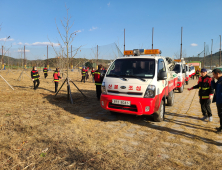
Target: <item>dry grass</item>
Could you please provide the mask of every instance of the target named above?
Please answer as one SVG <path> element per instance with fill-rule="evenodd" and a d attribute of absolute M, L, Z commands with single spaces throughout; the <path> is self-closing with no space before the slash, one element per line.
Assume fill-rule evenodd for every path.
<path fill-rule="evenodd" d="M 185 89 L 184 93 L 181 94 L 177 93 L 175 106 L 166 108 L 167 113 L 165 121 L 160 123 L 156 123 L 152 121 L 152 117 L 125 115 L 112 115 L 107 111 L 101 109 L 100 105 L 96 98 L 94 85 L 91 81 L 84 83 L 79 82 L 80 78 L 80 74 L 71 72 L 71 77 L 88 98 L 86 99 L 71 85 L 72 94 L 74 99 L 74 104 L 72 105 L 67 102 L 66 85 L 55 99 L 54 97 L 54 85 L 51 71 L 49 77 L 45 80 L 41 72 L 41 79 L 40 88 L 35 91 L 32 86 L 32 82 L 25 74 L 22 81 L 17 81 L 21 71 L 13 71 L 15 74 L 10 73 L 6 76 L 7 71 L 0 71 L 0 74 L 16 89 L 13 92 L 0 77 L 0 169 L 196 169 L 222 169 L 221 161 L 222 155 L 222 136 L 215 134 L 215 127 L 219 126 L 215 104 L 211 104 L 214 116 L 214 122 L 204 122 L 199 120 L 201 113 L 197 95 L 195 90 L 189 92 Z M 186 88 L 197 83 L 192 80 Z M 29 74 L 29 70 L 25 73 Z"/>

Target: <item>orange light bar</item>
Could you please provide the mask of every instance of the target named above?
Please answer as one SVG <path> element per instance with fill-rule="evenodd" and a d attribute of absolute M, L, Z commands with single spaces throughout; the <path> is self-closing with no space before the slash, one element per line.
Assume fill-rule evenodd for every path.
<path fill-rule="evenodd" d="M 161 53 L 159 49 L 144 49 L 144 54 L 149 54 L 147 55 L 154 54 L 160 54 Z"/>
<path fill-rule="evenodd" d="M 126 50 L 125 52 L 124 50 L 124 55 L 133 55 L 133 50 Z"/>
<path fill-rule="evenodd" d="M 181 60 L 180 59 L 176 59 L 173 61 L 177 62 L 181 62 Z"/>

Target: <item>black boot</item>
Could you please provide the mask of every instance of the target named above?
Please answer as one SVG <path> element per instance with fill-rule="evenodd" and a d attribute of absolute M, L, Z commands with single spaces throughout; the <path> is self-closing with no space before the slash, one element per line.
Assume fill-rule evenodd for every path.
<path fill-rule="evenodd" d="M 215 133 L 219 134 L 222 134 L 222 127 L 216 128 L 217 132 Z"/>

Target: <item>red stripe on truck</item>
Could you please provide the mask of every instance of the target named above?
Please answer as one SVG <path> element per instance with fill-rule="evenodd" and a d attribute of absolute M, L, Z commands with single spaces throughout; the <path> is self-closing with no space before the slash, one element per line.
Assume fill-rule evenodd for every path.
<path fill-rule="evenodd" d="M 157 95 L 153 98 L 143 98 L 131 97 L 119 96 L 102 94 L 100 99 L 100 103 L 101 107 L 105 109 L 110 111 L 122 113 L 126 114 L 143 115 L 150 115 L 152 114 L 159 109 L 159 108 L 161 101 L 163 98 L 166 89 L 168 89 L 168 85 L 165 90 L 165 88 L 164 89 L 159 95 Z M 125 106 L 112 104 L 112 99 L 129 101 L 131 102 L 131 106 Z M 145 107 L 149 105 L 150 109 L 148 112 L 145 112 Z"/>

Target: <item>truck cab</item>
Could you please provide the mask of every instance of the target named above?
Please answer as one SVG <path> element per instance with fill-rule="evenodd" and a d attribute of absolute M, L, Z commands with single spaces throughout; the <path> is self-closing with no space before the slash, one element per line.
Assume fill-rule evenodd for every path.
<path fill-rule="evenodd" d="M 153 115 L 155 121 L 163 121 L 165 110 L 165 99 L 167 99 L 167 105 L 172 106 L 174 102 L 174 90 L 177 85 L 177 75 L 174 71 L 170 71 L 168 67 L 169 64 L 165 57 L 160 56 L 160 50 L 156 49 L 149 50 L 143 49 L 136 49 L 132 50 L 124 51 L 124 55 L 127 55 L 127 57 L 118 58 L 111 64 L 106 74 L 102 83 L 102 92 L 100 100 L 101 107 L 114 113 L 121 113 L 139 115 Z M 150 54 L 150 56 L 145 54 Z"/>
<path fill-rule="evenodd" d="M 194 77 L 195 75 L 195 67 L 191 65 L 189 68 L 189 77 Z"/>
<path fill-rule="evenodd" d="M 175 65 L 175 66 L 173 70 L 178 76 L 178 80 L 176 90 L 177 90 L 181 93 L 183 92 L 185 83 L 185 79 L 186 75 L 185 74 L 185 70 L 184 66 L 182 62 L 177 62 Z"/>

